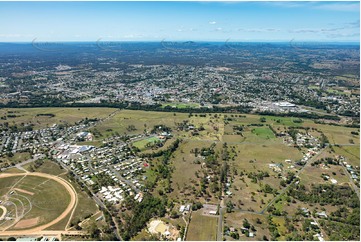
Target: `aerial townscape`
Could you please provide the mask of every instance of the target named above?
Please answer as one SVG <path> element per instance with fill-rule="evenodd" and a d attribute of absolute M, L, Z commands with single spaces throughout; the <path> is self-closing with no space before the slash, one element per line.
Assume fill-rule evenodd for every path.
<path fill-rule="evenodd" d="M 0 2 L 0 14 L 11 28 L 24 34 L 8 34 L 0 28 L 0 240 L 17 241 L 188 241 L 360 241 L 360 41 L 351 32 L 356 31 L 359 39 L 359 2 L 296 3 L 286 2 L 191 3 L 181 2 L 146 2 L 18 3 Z M 249 35 L 244 42 L 230 37 L 232 24 L 220 24 L 236 20 L 244 8 L 258 16 L 265 10 L 285 18 L 279 9 L 310 13 L 310 21 L 333 19 L 336 23 L 318 33 L 315 28 L 296 31 L 296 27 L 286 31 L 288 38 L 292 34 L 304 36 L 325 35 L 328 39 L 320 41 L 299 41 L 282 39 L 281 30 L 266 28 L 238 28 L 238 32 Z M 130 28 L 144 31 L 144 35 L 123 41 L 100 38 L 74 40 L 56 36 L 58 30 L 73 34 L 74 26 L 85 28 L 82 36 L 90 33 L 90 22 L 101 31 L 108 30 L 101 22 L 116 26 L 110 20 L 120 18 L 115 11 L 133 11 L 142 21 L 132 23 Z M 188 19 L 176 32 L 183 37 L 175 40 L 169 37 L 158 40 L 149 37 L 143 25 L 163 33 L 174 22 L 164 23 L 163 17 L 183 18 L 193 7 L 205 22 L 203 39 L 191 38 L 199 29 L 187 29 Z M 54 39 L 44 37 L 56 22 L 50 16 L 62 15 L 65 21 L 54 33 Z M 26 25 L 49 18 L 29 41 Z M 255 36 L 265 38 L 264 34 L 279 34 L 282 41 L 247 41 Z M 29 22 L 11 21 L 13 11 L 20 11 Z M 140 14 L 148 14 L 156 19 L 150 24 Z M 88 22 L 72 23 L 82 15 Z M 99 19 L 92 18 L 93 12 Z"/>

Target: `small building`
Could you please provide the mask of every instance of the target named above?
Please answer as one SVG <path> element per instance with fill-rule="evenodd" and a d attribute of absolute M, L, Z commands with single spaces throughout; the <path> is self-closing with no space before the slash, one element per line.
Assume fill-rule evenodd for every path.
<path fill-rule="evenodd" d="M 211 210 L 210 212 L 209 210 L 209 215 L 217 215 L 217 211 L 213 210 Z"/>
<path fill-rule="evenodd" d="M 179 212 L 183 213 L 185 210 L 185 206 L 183 205 L 181 205 L 179 211 Z"/>
<path fill-rule="evenodd" d="M 327 215 L 325 211 L 321 211 L 323 212 L 318 212 L 317 211 L 316 216 L 320 217 L 327 218 Z"/>

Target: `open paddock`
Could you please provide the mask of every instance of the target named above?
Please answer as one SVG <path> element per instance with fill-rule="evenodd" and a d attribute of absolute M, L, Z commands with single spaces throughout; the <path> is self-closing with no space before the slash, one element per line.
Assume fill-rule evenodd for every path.
<path fill-rule="evenodd" d="M 195 241 L 212 241 L 216 240 L 216 233 L 218 218 L 213 218 L 209 216 L 203 216 L 200 211 L 195 211 L 197 212 L 192 212 L 191 223 L 190 221 L 189 227 L 186 238 L 186 240 Z"/>

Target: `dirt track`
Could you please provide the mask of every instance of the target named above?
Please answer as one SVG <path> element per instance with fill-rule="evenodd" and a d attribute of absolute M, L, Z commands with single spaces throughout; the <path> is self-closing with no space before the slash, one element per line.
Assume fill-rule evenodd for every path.
<path fill-rule="evenodd" d="M 2 211 L 2 215 L 1 213 L 0 220 L 6 219 L 5 218 L 7 212 L 7 208 L 1 205 L 0 204 L 0 208 Z"/>
<path fill-rule="evenodd" d="M 48 223 L 31 229 L 12 231 L 0 231 L 0 236 L 24 235 L 29 235 L 37 233 L 41 234 L 42 233 L 46 233 L 45 231 L 41 232 L 43 230 L 59 222 L 67 216 L 72 210 L 76 204 L 77 200 L 77 195 L 74 188 L 73 189 L 72 185 L 62 178 L 47 174 L 34 172 L 35 173 L 4 173 L 0 174 L 0 178 L 10 177 L 17 176 L 36 176 L 54 180 L 64 186 L 70 195 L 70 202 L 66 209 L 64 210 L 62 214 L 52 221 Z"/>

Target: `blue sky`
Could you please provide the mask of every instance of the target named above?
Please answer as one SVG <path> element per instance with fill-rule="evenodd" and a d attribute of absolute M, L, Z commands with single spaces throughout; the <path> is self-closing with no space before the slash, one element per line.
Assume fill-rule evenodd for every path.
<path fill-rule="evenodd" d="M 360 30 L 360 9 L 359 2 L 0 2 L 0 42 L 32 41 L 35 37 L 39 41 L 95 41 L 101 38 L 104 41 L 159 41 L 163 40 L 176 41 L 190 40 L 195 41 L 289 41 L 293 39 L 297 41 L 359 41 Z"/>

